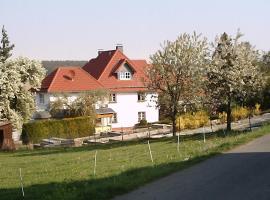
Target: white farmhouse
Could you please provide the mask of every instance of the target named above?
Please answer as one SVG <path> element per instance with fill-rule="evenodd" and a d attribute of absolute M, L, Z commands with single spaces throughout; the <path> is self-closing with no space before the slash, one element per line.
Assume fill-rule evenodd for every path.
<path fill-rule="evenodd" d="M 141 120 L 145 119 L 149 122 L 154 122 L 159 120 L 159 112 L 156 106 L 155 101 L 157 97 L 157 93 L 152 91 L 148 91 L 143 82 L 146 80 L 145 71 L 149 66 L 145 60 L 132 60 L 123 54 L 123 46 L 117 46 L 115 50 L 103 51 L 99 51 L 97 57 L 89 61 L 83 68 L 75 67 L 67 67 L 69 68 L 60 67 L 50 74 L 43 80 L 41 89 L 38 94 L 36 99 L 38 110 L 48 110 L 50 102 L 54 100 L 56 94 L 66 93 L 71 101 L 75 99 L 81 92 L 100 89 L 104 88 L 110 92 L 110 97 L 106 106 L 96 105 L 98 121 L 99 124 L 104 128 L 116 130 L 117 129 L 126 129 L 132 127 Z"/>

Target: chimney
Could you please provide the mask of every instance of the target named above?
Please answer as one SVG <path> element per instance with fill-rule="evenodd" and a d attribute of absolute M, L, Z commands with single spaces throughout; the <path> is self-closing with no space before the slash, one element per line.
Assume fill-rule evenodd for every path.
<path fill-rule="evenodd" d="M 102 49 L 98 49 L 98 55 L 99 55 L 105 50 Z"/>
<path fill-rule="evenodd" d="M 118 50 L 122 52 L 123 54 L 123 45 L 121 44 L 117 44 L 116 46 L 116 50 Z"/>

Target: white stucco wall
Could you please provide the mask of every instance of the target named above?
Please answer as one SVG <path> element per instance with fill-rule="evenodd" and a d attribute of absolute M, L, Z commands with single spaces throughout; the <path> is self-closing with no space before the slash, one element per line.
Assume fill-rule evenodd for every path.
<path fill-rule="evenodd" d="M 58 95 L 50 93 L 42 93 L 44 96 L 44 103 L 40 103 L 39 94 L 36 95 L 36 105 L 37 111 L 41 111 L 48 110 L 49 108 L 50 102 L 52 102 L 56 100 L 58 98 L 62 96 L 60 95 Z M 64 94 L 68 96 L 68 101 L 71 102 L 75 100 L 79 95 L 79 93 L 66 93 Z"/>
<path fill-rule="evenodd" d="M 115 128 L 126 127 L 130 127 L 134 126 L 134 124 L 138 123 L 138 112 L 145 112 L 146 114 L 146 120 L 149 122 L 155 122 L 159 120 L 159 112 L 157 108 L 156 109 L 156 104 L 153 98 L 151 98 L 153 94 L 147 94 L 146 97 L 146 101 L 140 102 L 138 102 L 138 96 L 137 92 L 133 92 L 135 93 L 116 93 L 116 97 L 117 101 L 116 103 L 109 103 L 108 107 L 112 108 L 117 114 L 117 123 L 112 123 L 112 127 Z"/>
<path fill-rule="evenodd" d="M 156 107 L 155 99 L 151 97 L 157 94 L 151 93 L 146 94 L 146 100 L 142 102 L 138 102 L 138 95 L 136 91 L 132 93 L 116 93 L 116 97 L 117 101 L 116 103 L 108 103 L 108 107 L 113 109 L 117 114 L 117 123 L 113 123 L 111 124 L 113 128 L 130 127 L 134 126 L 138 121 L 138 112 L 146 112 L 146 120 L 149 122 L 155 122 L 159 120 L 159 111 Z M 36 100 L 37 110 L 40 111 L 49 109 L 49 103 L 56 100 L 55 95 L 50 93 L 44 93 L 44 104 L 40 104 L 38 93 L 36 96 Z M 79 95 L 79 93 L 70 93 L 67 94 L 70 101 L 75 100 Z M 96 109 L 100 106 L 96 105 Z"/>

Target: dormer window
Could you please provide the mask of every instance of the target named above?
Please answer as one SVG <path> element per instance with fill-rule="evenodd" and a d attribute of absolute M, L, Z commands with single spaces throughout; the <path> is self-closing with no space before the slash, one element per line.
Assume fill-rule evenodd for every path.
<path fill-rule="evenodd" d="M 124 71 L 120 71 L 119 73 L 118 71 L 118 79 L 121 80 L 131 80 L 131 72 L 126 72 L 128 71 L 122 72 Z"/>

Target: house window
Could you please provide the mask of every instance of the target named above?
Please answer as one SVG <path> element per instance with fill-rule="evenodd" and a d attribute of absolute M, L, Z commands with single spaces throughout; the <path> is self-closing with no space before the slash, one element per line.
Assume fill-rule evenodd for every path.
<path fill-rule="evenodd" d="M 145 93 L 140 93 L 142 92 L 138 93 L 138 101 L 145 101 L 145 95 L 146 97 Z"/>
<path fill-rule="evenodd" d="M 112 94 L 110 94 L 110 102 L 116 102 L 117 101 L 116 98 L 116 94 L 114 93 Z"/>
<path fill-rule="evenodd" d="M 131 73 L 129 72 L 125 72 L 125 79 L 131 79 Z"/>
<path fill-rule="evenodd" d="M 146 120 L 146 113 L 144 112 L 138 112 L 138 122 L 140 122 L 142 120 Z"/>
<path fill-rule="evenodd" d="M 123 80 L 130 80 L 131 78 L 131 72 L 118 72 L 118 79 Z"/>
<path fill-rule="evenodd" d="M 112 118 L 111 123 L 117 123 L 117 113 L 113 113 L 113 114 Z"/>
<path fill-rule="evenodd" d="M 39 102 L 40 104 L 44 104 L 45 100 L 44 102 L 44 94 L 39 93 Z"/>
<path fill-rule="evenodd" d="M 97 118 L 96 121 L 96 125 L 102 125 L 102 121 L 101 118 Z"/>

